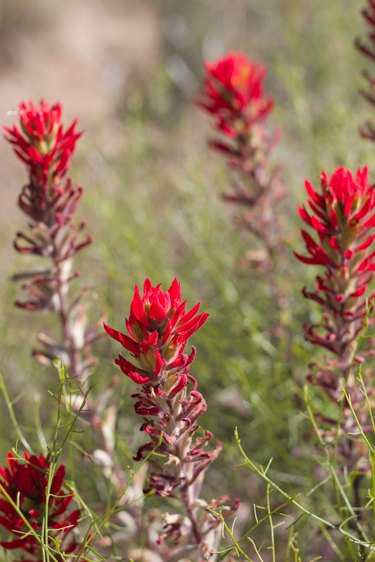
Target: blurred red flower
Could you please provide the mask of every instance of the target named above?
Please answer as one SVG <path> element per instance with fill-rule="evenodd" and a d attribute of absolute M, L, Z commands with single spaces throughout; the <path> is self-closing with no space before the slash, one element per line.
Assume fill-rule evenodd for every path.
<path fill-rule="evenodd" d="M 213 63 L 205 62 L 206 75 L 203 89 L 196 102 L 201 107 L 215 116 L 217 126 L 225 135 L 235 136 L 239 133 L 247 133 L 253 124 L 266 118 L 273 105 L 273 100 L 264 95 L 263 83 L 267 68 L 263 66 L 249 61 L 245 54 L 233 52 Z"/>
<path fill-rule="evenodd" d="M 0 542 L 1 546 L 6 549 L 20 549 L 25 551 L 33 557 L 21 560 L 42 561 L 41 549 L 37 539 L 30 531 L 24 520 L 25 519 L 38 535 L 42 530 L 42 522 L 46 512 L 47 492 L 50 467 L 50 460 L 42 455 L 38 457 L 34 455 L 30 456 L 24 451 L 25 462 L 16 459 L 13 453 L 9 451 L 7 459 L 8 467 L 0 467 L 0 525 L 16 537 L 9 540 Z M 78 509 L 68 514 L 66 512 L 74 496 L 73 492 L 66 493 L 63 489 L 65 473 L 65 467 L 61 464 L 57 469 L 52 479 L 48 500 L 48 527 L 50 531 L 56 530 L 55 536 L 61 540 L 65 538 L 71 530 L 77 526 L 80 510 Z M 75 551 L 77 544 L 73 539 L 64 546 L 64 553 L 70 553 Z M 18 511 L 10 500 L 18 506 Z M 19 512 L 23 514 L 23 519 Z"/>

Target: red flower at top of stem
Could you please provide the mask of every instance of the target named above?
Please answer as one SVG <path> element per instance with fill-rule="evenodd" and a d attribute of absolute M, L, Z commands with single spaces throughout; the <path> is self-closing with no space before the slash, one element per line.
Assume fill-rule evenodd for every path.
<path fill-rule="evenodd" d="M 263 85 L 266 70 L 264 66 L 249 61 L 245 54 L 233 52 L 213 63 L 205 62 L 206 76 L 203 89 L 196 103 L 201 107 L 215 116 L 217 126 L 225 135 L 236 136 L 239 132 L 247 133 L 254 123 L 264 120 L 272 109 L 273 99 L 264 96 Z"/>
<path fill-rule="evenodd" d="M 13 540 L 0 542 L 1 546 L 6 549 L 21 549 L 33 555 L 38 555 L 38 540 L 31 532 L 25 521 L 25 519 L 38 535 L 41 531 L 46 508 L 50 466 L 49 459 L 43 456 L 31 456 L 24 452 L 25 462 L 17 460 L 12 452 L 8 452 L 7 467 L 0 467 L 0 525 L 16 536 Z M 68 515 L 64 515 L 74 496 L 73 492 L 67 493 L 63 491 L 63 483 L 65 475 L 65 465 L 60 465 L 53 476 L 49 492 L 48 503 L 48 529 L 56 529 L 63 539 L 77 524 L 80 513 L 79 509 L 72 512 Z M 66 553 L 74 551 L 77 545 L 74 540 L 64 549 Z"/>
<path fill-rule="evenodd" d="M 140 367 L 136 366 L 129 362 L 121 356 L 116 361 L 123 371 L 127 375 L 139 384 L 147 383 L 156 379 L 163 369 L 177 369 L 185 367 L 192 361 L 193 355 L 187 357 L 182 353 L 190 336 L 199 329 L 208 317 L 207 313 L 198 313 L 200 303 L 196 304 L 188 313 L 185 309 L 187 301 L 182 301 L 179 281 L 174 279 L 169 289 L 165 291 L 160 288 L 160 284 L 154 287 L 149 279 L 145 279 L 142 297 L 137 286 L 135 286 L 133 299 L 131 305 L 129 318 L 124 321 L 130 337 L 104 324 L 106 330 L 108 334 L 123 345 L 138 360 Z"/>
<path fill-rule="evenodd" d="M 375 188 L 368 183 L 368 168 L 358 169 L 355 178 L 349 169 L 340 168 L 329 178 L 323 170 L 321 177 L 321 193 L 315 190 L 309 182 L 305 182 L 306 190 L 309 196 L 308 203 L 312 213 L 308 213 L 305 206 L 299 208 L 299 214 L 306 224 L 317 232 L 319 239 L 319 244 L 303 229 L 302 233 L 309 256 L 295 255 L 302 263 L 321 265 L 337 268 L 347 265 L 352 274 L 356 272 L 372 272 L 375 268 L 374 262 L 375 252 L 365 252 L 374 240 L 375 236 L 369 232 L 375 225 Z"/>
<path fill-rule="evenodd" d="M 16 125 L 11 128 L 4 127 L 6 134 L 5 138 L 14 146 L 14 150 L 17 155 L 27 166 L 30 172 L 30 178 L 32 182 L 58 182 L 66 173 L 70 164 L 70 159 L 75 149 L 76 142 L 82 133 L 75 131 L 77 120 L 73 121 L 68 129 L 64 130 L 61 120 L 62 110 L 61 104 L 57 103 L 50 107 L 47 102 L 41 101 L 38 108 L 30 101 L 26 103 L 22 102 L 19 106 L 20 130 Z"/>

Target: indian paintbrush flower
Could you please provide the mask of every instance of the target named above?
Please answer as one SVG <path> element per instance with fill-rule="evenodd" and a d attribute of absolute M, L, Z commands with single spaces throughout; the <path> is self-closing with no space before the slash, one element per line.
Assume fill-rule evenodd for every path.
<path fill-rule="evenodd" d="M 312 371 L 308 376 L 308 381 L 320 387 L 332 403 L 338 405 L 343 398 L 343 386 L 350 397 L 350 403 L 344 398 L 338 429 L 338 421 L 322 413 L 317 414 L 317 420 L 328 429 L 321 429 L 321 435 L 326 442 L 331 442 L 339 436 L 336 449 L 341 465 L 364 472 L 368 469 L 364 447 L 354 437 L 358 432 L 357 422 L 361 424 L 362 430 L 366 433 L 371 426 L 368 419 L 368 410 L 362 391 L 355 382 L 354 367 L 369 353 L 366 349 L 359 355 L 357 349 L 358 340 L 363 330 L 373 296 L 369 286 L 375 272 L 375 252 L 372 246 L 375 239 L 375 190 L 368 180 L 368 170 L 366 166 L 354 175 L 349 169 L 338 168 L 330 178 L 323 170 L 319 191 L 306 180 L 305 185 L 308 196 L 308 208 L 302 205 L 298 210 L 302 219 L 313 232 L 312 236 L 305 230 L 301 231 L 307 255 L 295 254 L 302 263 L 319 267 L 322 271 L 316 278 L 315 291 L 303 290 L 304 296 L 318 304 L 322 310 L 321 321 L 304 327 L 307 340 L 331 352 L 335 358 L 325 357 L 325 364 L 312 364 Z M 370 382 L 368 374 L 364 373 L 363 378 L 366 387 Z M 357 416 L 351 415 L 353 408 Z"/>
<path fill-rule="evenodd" d="M 68 303 L 68 284 L 79 275 L 74 269 L 73 261 L 76 254 L 92 242 L 92 236 L 83 236 L 84 222 L 74 223 L 73 218 L 83 194 L 83 188 L 74 184 L 71 179 L 66 177 L 77 140 L 82 134 L 76 130 L 77 120 L 65 129 L 62 122 L 62 106 L 58 103 L 50 106 L 45 100 L 36 105 L 31 102 L 19 104 L 19 126 L 5 127 L 5 138 L 13 147 L 16 154 L 25 165 L 28 173 L 28 181 L 21 191 L 18 202 L 20 208 L 30 220 L 27 231 L 18 231 L 13 245 L 19 253 L 40 256 L 45 260 L 46 266 L 15 274 L 12 279 L 24 282 L 22 287 L 26 298 L 17 300 L 16 305 L 27 310 L 49 310 L 56 313 L 61 321 L 64 339 L 63 345 L 43 333 L 38 337 L 44 348 L 34 351 L 35 357 L 48 364 L 57 357 L 62 358 L 74 376 L 79 375 L 83 381 L 94 361 L 89 346 L 98 335 L 96 326 L 88 326 L 86 311 L 82 299 L 86 293 L 85 288 Z"/>
<path fill-rule="evenodd" d="M 264 66 L 249 61 L 243 53 L 231 52 L 214 63 L 205 62 L 206 75 L 202 91 L 197 100 L 198 105 L 213 115 L 216 126 L 221 132 L 230 137 L 235 137 L 249 134 L 254 125 L 263 121 L 267 117 L 273 106 L 273 100 L 264 95 L 263 81 L 267 70 Z"/>
<path fill-rule="evenodd" d="M 249 262 L 256 263 L 264 269 L 272 269 L 277 246 L 280 242 L 280 229 L 279 220 L 274 211 L 275 205 L 285 195 L 278 176 L 278 169 L 269 167 L 270 152 L 278 140 L 278 136 L 268 128 L 267 121 L 273 106 L 273 99 L 266 95 L 264 89 L 265 67 L 248 59 L 245 54 L 232 52 L 215 62 L 206 62 L 204 83 L 195 103 L 212 117 L 216 137 L 210 140 L 210 145 L 226 157 L 233 176 L 232 191 L 223 195 L 226 201 L 246 206 L 249 210 L 241 219 L 241 225 L 252 233 L 261 243 L 261 247 L 248 253 Z"/>
<path fill-rule="evenodd" d="M 129 336 L 105 325 L 106 332 L 130 352 L 135 361 L 131 363 L 121 355 L 115 362 L 127 376 L 137 383 L 138 389 L 133 395 L 135 412 L 143 418 L 141 429 L 148 437 L 148 441 L 139 448 L 135 459 L 140 460 L 155 451 L 159 454 L 150 457 L 149 489 L 161 496 L 171 496 L 179 498 L 186 512 L 186 517 L 170 516 L 166 517 L 164 532 L 159 539 L 173 538 L 183 549 L 193 542 L 201 554 L 207 555 L 215 546 L 219 538 L 216 531 L 210 540 L 213 531 L 219 527 L 219 521 L 207 511 L 215 505 L 208 504 L 199 497 L 205 471 L 217 456 L 221 448 L 220 442 L 212 451 L 206 448 L 213 436 L 208 430 L 196 438 L 198 419 L 206 410 L 206 403 L 202 395 L 197 389 L 197 380 L 188 372 L 195 354 L 195 349 L 188 356 L 183 352 L 191 335 L 199 329 L 207 319 L 208 314 L 199 312 L 200 303 L 196 304 L 190 311 L 186 311 L 186 301 L 182 300 L 179 282 L 175 278 L 167 291 L 161 289 L 160 285 L 154 286 L 146 278 L 142 296 L 136 285 L 130 309 L 130 314 L 125 323 Z M 228 498 L 223 497 L 214 501 L 216 507 L 222 506 L 227 516 L 232 510 L 223 506 Z"/>
<path fill-rule="evenodd" d="M 43 562 L 42 547 L 37 538 L 42 533 L 43 525 L 43 519 L 48 511 L 49 546 L 56 552 L 56 543 L 60 544 L 60 552 L 67 554 L 74 554 L 78 548 L 77 542 L 67 537 L 77 525 L 80 515 L 80 509 L 68 511 L 74 496 L 74 492 L 64 492 L 65 468 L 62 464 L 58 466 L 54 474 L 50 478 L 51 463 L 49 458 L 42 455 L 38 456 L 24 452 L 24 460 L 16 458 L 13 453 L 9 451 L 7 459 L 7 466 L 0 468 L 0 527 L 4 528 L 10 535 L 7 540 L 2 540 L 0 544 L 4 549 L 11 550 L 18 549 L 27 553 L 20 560 L 31 562 Z"/>
<path fill-rule="evenodd" d="M 159 285 L 153 287 L 149 279 L 145 280 L 142 298 L 136 285 L 131 305 L 129 319 L 126 319 L 126 326 L 130 337 L 105 325 L 105 328 L 109 335 L 121 343 L 139 363 L 138 365 L 133 364 L 120 355 L 116 362 L 125 374 L 139 384 L 150 382 L 160 382 L 160 377 L 163 370 L 167 370 L 172 380 L 175 373 L 188 366 L 193 359 L 195 350 L 187 357 L 183 352 L 189 338 L 206 320 L 208 315 L 204 313 L 197 314 L 199 307 L 199 302 L 189 312 L 185 311 L 186 301 L 181 302 L 181 294 L 179 282 L 175 279 L 168 291 L 161 290 Z M 179 373 L 178 387 L 183 386 L 188 382 L 186 376 Z"/>

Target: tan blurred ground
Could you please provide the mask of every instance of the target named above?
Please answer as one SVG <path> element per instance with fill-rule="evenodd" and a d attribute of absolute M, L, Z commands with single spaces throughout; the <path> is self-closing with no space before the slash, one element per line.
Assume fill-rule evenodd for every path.
<path fill-rule="evenodd" d="M 150 3 L 134 0 L 66 0 L 60 3 L 53 0 L 0 0 L 0 81 L 0 117 L 2 125 L 14 123 L 14 113 L 20 100 L 44 98 L 52 103 L 59 100 L 63 103 L 66 119 L 79 116 L 81 126 L 99 124 L 112 118 L 124 99 L 129 81 L 135 81 L 140 87 L 148 80 L 159 54 L 161 41 L 160 24 L 157 12 Z M 3 164 L 0 168 L 0 219 L 2 223 L 9 221 L 16 211 L 14 191 L 9 186 L 16 186 L 25 179 L 24 172 L 5 143 L 0 142 L 0 157 Z"/>

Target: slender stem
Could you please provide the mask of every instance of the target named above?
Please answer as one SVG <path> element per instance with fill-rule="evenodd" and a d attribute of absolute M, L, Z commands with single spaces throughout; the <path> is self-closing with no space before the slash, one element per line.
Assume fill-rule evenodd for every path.
<path fill-rule="evenodd" d="M 292 504 L 305 514 L 309 516 L 315 520 L 331 529 L 336 529 L 352 542 L 358 545 L 361 545 L 369 549 L 374 552 L 375 551 L 375 547 L 366 537 L 365 540 L 358 539 L 356 536 L 344 530 L 342 526 L 338 527 L 329 521 L 310 511 L 288 494 L 274 482 L 269 477 L 264 470 L 260 467 L 247 456 L 241 444 L 237 429 L 235 431 L 235 436 L 238 447 L 247 465 L 257 474 L 269 484 L 278 492 Z M 332 476 L 334 477 L 336 473 L 332 472 Z"/>
<path fill-rule="evenodd" d="M 200 547 L 202 542 L 202 538 L 199 531 L 197 523 L 195 518 L 194 513 L 189 500 L 189 491 L 188 487 L 184 487 L 181 491 L 181 495 L 184 507 L 185 507 L 187 515 L 191 523 L 192 533 L 194 540 L 198 547 Z"/>
<path fill-rule="evenodd" d="M 82 380 L 82 373 L 78 367 L 77 357 L 78 353 L 75 347 L 74 338 L 71 332 L 67 310 L 67 285 L 63 286 L 64 280 L 59 277 L 57 294 L 59 301 L 59 307 L 58 311 L 61 327 L 62 325 L 64 343 L 66 347 L 69 359 L 69 368 L 72 376 L 76 379 L 79 385 L 84 387 L 86 382 Z M 60 274 L 59 268 L 58 269 Z"/>

